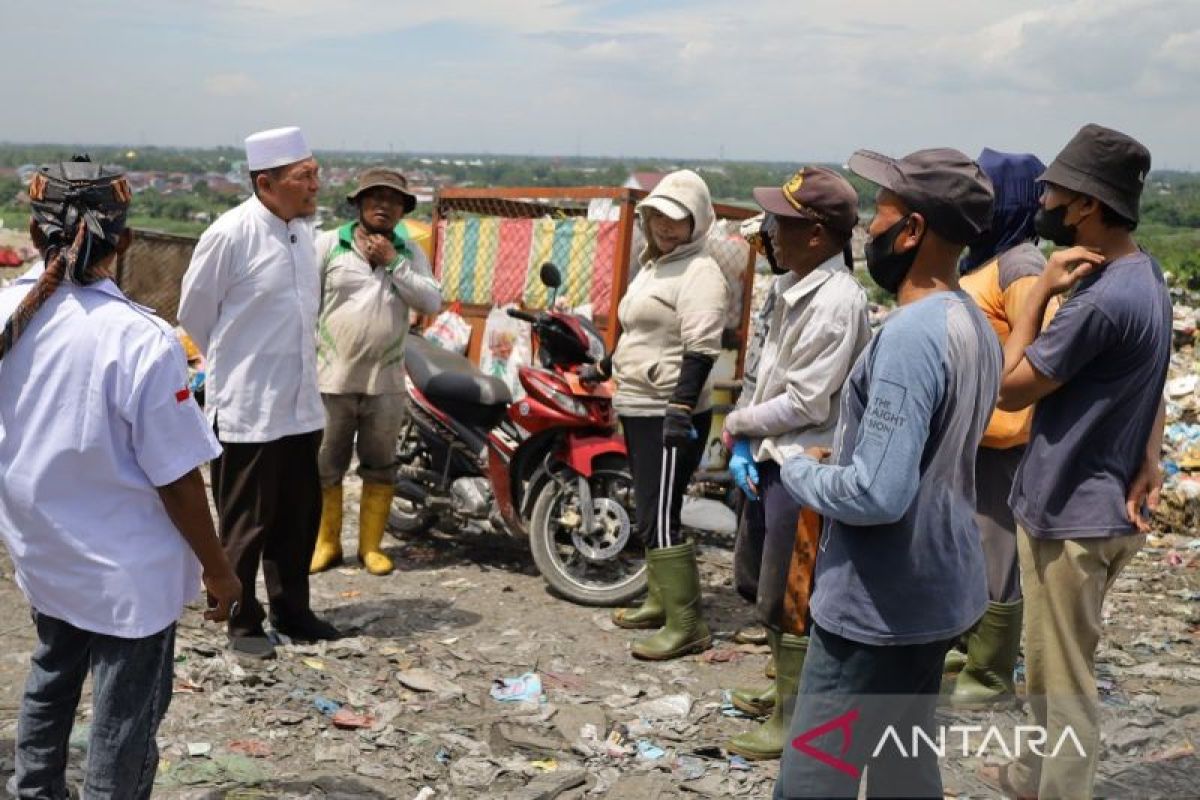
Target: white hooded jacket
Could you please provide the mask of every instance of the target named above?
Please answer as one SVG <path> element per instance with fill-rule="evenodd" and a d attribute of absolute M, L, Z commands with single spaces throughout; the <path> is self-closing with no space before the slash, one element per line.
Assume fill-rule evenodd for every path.
<path fill-rule="evenodd" d="M 701 176 L 687 169 L 668 174 L 637 210 L 647 244 L 638 258 L 642 268 L 630 284 L 619 305 L 618 317 L 623 332 L 613 355 L 613 375 L 618 385 L 613 407 L 623 416 L 662 416 L 677 384 L 685 351 L 717 358 L 729 296 L 727 281 L 716 262 L 705 249 L 715 217 L 709 191 Z M 645 206 L 655 198 L 666 198 L 688 209 L 694 223 L 691 239 L 663 257 L 657 252 L 646 223 Z M 711 376 L 694 407 L 696 413 L 711 409 Z"/>

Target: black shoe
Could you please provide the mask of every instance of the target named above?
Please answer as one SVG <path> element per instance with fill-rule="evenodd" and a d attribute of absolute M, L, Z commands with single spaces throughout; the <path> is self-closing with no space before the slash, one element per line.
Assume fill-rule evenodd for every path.
<path fill-rule="evenodd" d="M 275 657 L 275 648 L 270 638 L 263 634 L 256 635 L 230 635 L 229 640 L 229 650 L 239 657 L 257 660 L 267 660 Z"/>
<path fill-rule="evenodd" d="M 326 640 L 336 640 L 341 638 L 341 633 L 331 624 L 322 620 L 310 612 L 307 616 L 298 620 L 292 620 L 272 619 L 271 623 L 275 630 L 293 640 L 299 642 L 312 642 Z"/>
<path fill-rule="evenodd" d="M 18 798 L 17 785 L 17 780 L 15 774 L 7 781 L 5 788 L 7 795 L 12 798 Z M 64 800 L 78 800 L 79 796 L 79 790 L 73 785 L 68 782 L 67 789 L 67 794 Z"/>

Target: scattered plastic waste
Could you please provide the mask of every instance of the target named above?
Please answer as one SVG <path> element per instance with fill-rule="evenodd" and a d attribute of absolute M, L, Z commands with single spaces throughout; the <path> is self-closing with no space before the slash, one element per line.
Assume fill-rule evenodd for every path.
<path fill-rule="evenodd" d="M 250 757 L 257 758 L 267 758 L 271 756 L 273 751 L 271 745 L 266 742 L 255 739 L 248 739 L 244 740 L 235 740 L 230 742 L 227 746 L 230 752 L 236 753 Z"/>
<path fill-rule="evenodd" d="M 539 676 L 535 673 L 530 672 L 514 678 L 494 679 L 490 693 L 491 697 L 500 702 L 538 702 L 542 696 L 542 684 Z"/>
<path fill-rule="evenodd" d="M 708 762 L 702 759 L 690 756 L 678 756 L 675 760 L 672 770 L 673 775 L 680 781 L 687 781 L 696 780 L 704 776 L 708 770 Z"/>
<path fill-rule="evenodd" d="M 368 715 L 355 712 L 345 708 L 342 708 L 335 713 L 332 718 L 332 724 L 337 728 L 345 730 L 352 730 L 372 727 L 375 723 L 374 718 Z"/>
<path fill-rule="evenodd" d="M 320 695 L 313 697 L 313 706 L 322 714 L 329 717 L 333 717 L 341 708 L 340 704 Z"/>
<path fill-rule="evenodd" d="M 640 739 L 636 745 L 638 758 L 643 760 L 656 761 L 662 758 L 666 755 L 666 751 L 662 748 L 645 739 Z"/>
<path fill-rule="evenodd" d="M 732 700 L 732 692 L 729 690 L 724 690 L 722 697 L 722 702 L 720 707 L 721 715 L 733 718 L 750 718 L 750 715 L 733 705 Z"/>

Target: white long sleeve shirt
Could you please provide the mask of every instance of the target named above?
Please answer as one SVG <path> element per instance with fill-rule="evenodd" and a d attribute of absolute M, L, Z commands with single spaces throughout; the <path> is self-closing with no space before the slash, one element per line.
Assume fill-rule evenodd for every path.
<path fill-rule="evenodd" d="M 318 327 L 318 378 L 321 392 L 327 394 L 388 394 L 405 392 L 404 354 L 411 308 L 426 314 L 436 313 L 441 308 L 441 290 L 423 251 L 393 234 L 393 243 L 398 253 L 393 263 L 374 268 L 360 251 L 354 237 L 357 223 L 351 223 L 317 236 L 316 251 L 323 274 L 323 300 Z"/>
<path fill-rule="evenodd" d="M 181 324 L 207 358 L 206 413 L 222 441 L 262 443 L 323 428 L 326 420 L 317 382 L 316 331 L 320 286 L 311 222 L 305 218 L 284 222 L 253 196 L 215 221 L 200 239 L 184 278 L 178 316 Z"/>
<path fill-rule="evenodd" d="M 870 340 L 866 292 L 844 265 L 840 252 L 801 279 L 790 273 L 776 279 L 766 319 L 760 319 L 756 339 L 766 324 L 766 332 L 759 349 L 748 358 L 743 391 L 736 410 L 726 419 L 725 428 L 734 436 L 750 438 L 757 461 L 773 460 L 778 464 L 812 446 L 831 447 L 838 419 L 840 391 L 858 356 Z"/>

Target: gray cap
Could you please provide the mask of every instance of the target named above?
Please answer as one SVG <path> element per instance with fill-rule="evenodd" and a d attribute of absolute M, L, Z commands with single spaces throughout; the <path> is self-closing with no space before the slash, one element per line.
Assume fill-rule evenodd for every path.
<path fill-rule="evenodd" d="M 1151 163 L 1151 155 L 1146 147 L 1128 135 L 1093 123 L 1083 126 L 1058 155 L 1038 180 L 1055 184 L 1075 192 L 1096 198 L 1123 217 L 1135 223 L 1139 220 L 1139 201 Z"/>
<path fill-rule="evenodd" d="M 991 224 L 994 191 L 991 181 L 976 162 L 961 152 L 950 148 L 937 148 L 917 151 L 898 160 L 866 149 L 857 151 L 849 159 L 848 168 L 855 174 L 895 193 L 910 210 L 922 214 L 930 228 L 949 241 L 966 245 L 978 238 Z"/>

